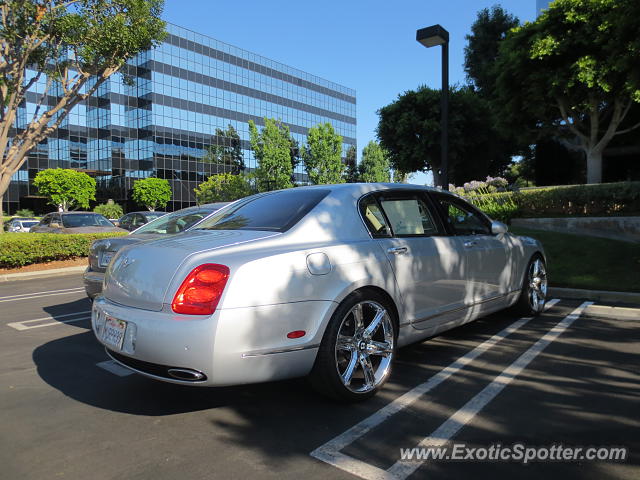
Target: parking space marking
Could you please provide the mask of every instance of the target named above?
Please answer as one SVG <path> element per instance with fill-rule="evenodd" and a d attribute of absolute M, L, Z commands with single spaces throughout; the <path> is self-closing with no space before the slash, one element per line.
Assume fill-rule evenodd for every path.
<path fill-rule="evenodd" d="M 122 366 L 113 360 L 108 360 L 95 364 L 99 367 L 109 372 L 118 376 L 123 377 L 133 374 L 134 372 Z"/>
<path fill-rule="evenodd" d="M 533 318 L 531 317 L 524 317 L 517 320 L 444 368 L 426 381 L 397 398 L 389 404 L 328 442 L 319 447 L 309 454 L 313 457 L 360 477 L 369 480 L 391 478 L 388 472 L 340 452 L 346 447 L 392 416 L 406 408 L 428 392 L 468 365 L 483 353 L 494 347 L 505 338 L 523 326 Z M 559 302 L 559 299 L 553 299 L 546 303 L 545 310 L 549 309 Z"/>
<path fill-rule="evenodd" d="M 421 441 L 417 448 L 431 446 L 442 446 L 454 436 L 467 424 L 531 363 L 544 349 L 561 335 L 583 312 L 592 302 L 584 302 L 570 314 L 552 328 L 533 345 L 506 368 L 488 385 L 456 412 L 430 435 Z M 420 460 L 415 462 L 399 461 L 386 471 L 391 479 L 404 480 L 423 464 L 425 460 Z"/>
<path fill-rule="evenodd" d="M 24 300 L 46 297 L 51 296 L 71 294 L 77 293 L 84 292 L 84 287 L 79 287 L 77 288 L 73 288 L 47 291 L 22 294 L 0 297 L 0 303 L 5 302 Z"/>
<path fill-rule="evenodd" d="M 48 316 L 35 319 L 9 323 L 6 325 L 17 330 L 22 331 L 37 328 L 77 322 L 90 319 L 92 317 L 85 315 L 91 313 L 91 311 L 83 311 L 74 313 L 52 316 Z M 77 317 L 78 315 L 82 315 L 81 317 L 64 320 L 59 320 L 57 319 L 72 317 Z M 51 320 L 55 320 L 47 323 L 42 323 Z"/>

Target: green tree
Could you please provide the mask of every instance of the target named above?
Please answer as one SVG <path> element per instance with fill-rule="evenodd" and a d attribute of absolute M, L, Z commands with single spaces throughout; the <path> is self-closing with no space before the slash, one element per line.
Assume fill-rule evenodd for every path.
<path fill-rule="evenodd" d="M 344 177 L 346 183 L 355 183 L 360 181 L 359 179 L 358 166 L 356 157 L 357 153 L 356 147 L 354 145 L 350 145 L 347 151 L 345 161 L 346 166 L 345 170 Z"/>
<path fill-rule="evenodd" d="M 90 96 L 129 59 L 138 53 L 154 46 L 165 36 L 165 24 L 160 18 L 163 4 L 161 0 L 2 0 L 0 6 L 0 231 L 2 231 L 2 199 L 13 176 L 22 166 L 29 151 L 58 128 L 73 107 Z M 38 90 L 36 107 L 25 123 L 16 121 L 19 106 L 24 104 L 27 93 L 42 78 L 46 78 L 45 86 Z M 28 75 L 27 66 L 36 71 L 36 75 Z"/>
<path fill-rule="evenodd" d="M 520 23 L 518 18 L 508 13 L 500 5 L 495 5 L 490 9 L 486 8 L 479 11 L 475 21 L 471 27 L 471 33 L 466 35 L 467 44 L 464 49 L 464 69 L 468 80 L 483 97 L 493 97 L 495 92 L 498 73 L 500 72 L 496 70 L 495 63 L 498 56 L 500 43 L 512 28 L 518 27 Z"/>
<path fill-rule="evenodd" d="M 310 128 L 307 137 L 307 144 L 304 148 L 302 154 L 303 162 L 310 181 L 314 184 L 329 184 L 344 183 L 343 175 L 345 167 L 342 161 L 342 137 L 336 133 L 332 125 L 327 122 Z"/>
<path fill-rule="evenodd" d="M 245 174 L 239 174 L 224 173 L 222 174 L 213 175 L 194 189 L 198 204 L 233 201 L 247 196 L 253 193 L 249 179 Z"/>
<path fill-rule="evenodd" d="M 274 119 L 265 118 L 263 130 L 259 131 L 253 120 L 249 121 L 250 138 L 251 146 L 257 161 L 257 167 L 255 171 L 256 185 L 259 191 L 266 191 L 293 187 L 291 179 L 293 174 L 292 159 L 292 141 L 289 128 Z"/>
<path fill-rule="evenodd" d="M 212 144 L 207 149 L 203 161 L 209 163 L 214 163 L 222 167 L 223 172 L 228 172 L 238 174 L 246 169 L 242 153 L 240 136 L 232 125 L 229 123 L 227 130 L 217 128 L 214 135 Z"/>
<path fill-rule="evenodd" d="M 135 202 L 147 208 L 152 211 L 159 207 L 164 208 L 171 199 L 172 193 L 168 180 L 151 177 L 137 180 L 133 184 L 132 198 Z"/>
<path fill-rule="evenodd" d="M 109 199 L 106 203 L 98 205 L 94 207 L 93 211 L 102 215 L 109 219 L 117 219 L 123 216 L 124 212 L 122 207 L 118 204 L 114 203 L 113 199 Z"/>
<path fill-rule="evenodd" d="M 387 153 L 392 167 L 398 178 L 406 178 L 407 174 L 416 171 L 433 171 L 435 184 L 440 185 L 440 91 L 421 86 L 418 90 L 404 92 L 396 101 L 378 110 L 379 120 L 377 135 L 381 145 Z M 492 123 L 492 114 L 486 101 L 469 88 L 451 88 L 449 106 L 449 177 L 453 183 L 460 184 L 470 180 L 492 176 L 501 175 L 511 160 L 510 154 L 501 149 L 495 148 L 495 129 Z"/>
<path fill-rule="evenodd" d="M 389 182 L 391 177 L 390 172 L 390 165 L 386 153 L 378 142 L 371 141 L 363 148 L 362 157 L 359 167 L 360 177 L 361 182 L 375 183 L 373 182 Z"/>
<path fill-rule="evenodd" d="M 502 118 L 504 123 L 543 132 L 551 131 L 557 136 L 566 139 L 565 145 L 583 152 L 587 159 L 587 183 L 600 183 L 602 178 L 602 158 L 604 150 L 614 137 L 640 127 L 640 123 L 624 124 L 627 114 L 634 104 L 640 103 L 640 3 L 635 0 L 556 0 L 533 22 L 512 30 L 501 44 L 495 70 L 499 71 L 497 88 L 500 104 L 504 106 Z"/>
<path fill-rule="evenodd" d="M 48 198 L 51 204 L 65 211 L 71 208 L 88 208 L 90 200 L 95 200 L 96 186 L 96 181 L 85 173 L 67 169 L 56 168 L 43 170 L 37 173 L 33 183 L 38 190 L 39 194 Z"/>

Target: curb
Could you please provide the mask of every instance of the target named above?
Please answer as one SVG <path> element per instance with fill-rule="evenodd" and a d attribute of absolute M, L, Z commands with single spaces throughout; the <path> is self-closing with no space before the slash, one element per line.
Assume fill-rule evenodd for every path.
<path fill-rule="evenodd" d="M 0 275 L 0 282 L 4 282 L 24 280 L 29 280 L 37 278 L 41 278 L 59 276 L 72 274 L 78 272 L 83 272 L 86 268 L 85 264 L 84 265 L 69 267 L 29 272 L 15 273 Z"/>
<path fill-rule="evenodd" d="M 549 287 L 548 297 L 549 296 L 572 299 L 583 299 L 595 301 L 610 302 L 636 304 L 640 304 L 640 293 L 609 291 L 575 289 L 565 288 Z"/>

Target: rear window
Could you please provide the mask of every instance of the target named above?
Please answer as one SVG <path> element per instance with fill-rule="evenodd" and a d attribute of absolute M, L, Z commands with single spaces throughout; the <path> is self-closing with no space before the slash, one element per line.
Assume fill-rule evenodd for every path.
<path fill-rule="evenodd" d="M 196 229 L 215 230 L 252 230 L 284 232 L 291 228 L 322 200 L 331 191 L 326 189 L 293 189 L 286 190 L 253 196 L 212 216 L 201 223 Z"/>
<path fill-rule="evenodd" d="M 206 208 L 190 208 L 185 210 L 181 210 L 168 214 L 162 216 L 151 221 L 145 225 L 135 230 L 135 234 L 174 234 L 182 232 L 212 213 L 217 209 L 208 207 Z"/>

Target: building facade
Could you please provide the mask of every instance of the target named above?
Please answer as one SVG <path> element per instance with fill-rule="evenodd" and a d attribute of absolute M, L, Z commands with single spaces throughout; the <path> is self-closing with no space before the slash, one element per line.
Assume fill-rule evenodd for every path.
<path fill-rule="evenodd" d="M 195 204 L 194 188 L 212 174 L 234 170 L 234 166 L 216 161 L 215 147 L 227 147 L 240 155 L 248 171 L 256 167 L 256 161 L 250 148 L 248 121 L 253 120 L 260 128 L 264 117 L 277 119 L 287 126 L 300 145 L 304 144 L 309 127 L 328 121 L 343 138 L 343 156 L 351 145 L 356 146 L 356 96 L 353 90 L 294 68 L 172 24 L 167 24 L 168 36 L 160 46 L 140 54 L 99 88 L 93 97 L 75 107 L 57 131 L 31 151 L 22 169 L 16 174 L 4 199 L 4 210 L 12 212 L 19 208 L 33 208 L 38 211 L 49 210 L 31 183 L 38 171 L 48 168 L 71 168 L 86 172 L 97 179 L 99 200 L 111 198 L 131 209 L 135 207 L 129 197 L 133 181 L 147 177 L 167 178 L 172 186 L 173 198 L 167 209 L 172 210 Z M 45 86 L 43 79 L 27 94 L 27 103 L 18 111 L 17 128 L 21 127 L 33 113 Z M 303 168 L 299 164 L 295 173 L 298 180 L 304 182 Z"/>

